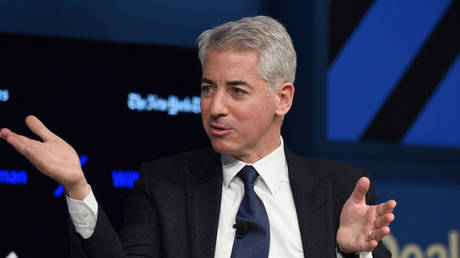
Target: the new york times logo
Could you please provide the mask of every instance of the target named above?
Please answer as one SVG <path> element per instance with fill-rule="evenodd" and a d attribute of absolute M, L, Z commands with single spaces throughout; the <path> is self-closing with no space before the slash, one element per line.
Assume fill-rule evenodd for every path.
<path fill-rule="evenodd" d="M 166 99 L 160 97 L 155 94 L 149 94 L 144 98 L 138 93 L 129 93 L 128 96 L 127 105 L 130 110 L 145 111 L 159 111 L 166 112 L 173 117 L 179 113 L 191 113 L 198 114 L 201 112 L 200 105 L 200 97 L 195 96 L 191 97 L 186 97 L 180 100 L 176 95 L 171 95 Z"/>
<path fill-rule="evenodd" d="M 7 102 L 9 100 L 10 96 L 8 89 L 0 89 L 0 102 Z"/>

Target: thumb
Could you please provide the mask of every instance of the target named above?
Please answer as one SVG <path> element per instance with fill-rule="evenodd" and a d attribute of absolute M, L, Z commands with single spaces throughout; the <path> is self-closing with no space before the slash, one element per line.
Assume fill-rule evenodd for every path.
<path fill-rule="evenodd" d="M 30 116 L 27 116 L 25 122 L 32 132 L 39 136 L 43 141 L 47 141 L 51 139 L 51 138 L 55 136 L 38 118 L 32 115 L 28 115 Z"/>
<path fill-rule="evenodd" d="M 368 178 L 366 177 L 361 177 L 356 184 L 354 189 L 352 193 L 350 198 L 355 202 L 360 203 L 365 203 L 365 196 L 368 191 L 370 186 L 370 182 Z"/>

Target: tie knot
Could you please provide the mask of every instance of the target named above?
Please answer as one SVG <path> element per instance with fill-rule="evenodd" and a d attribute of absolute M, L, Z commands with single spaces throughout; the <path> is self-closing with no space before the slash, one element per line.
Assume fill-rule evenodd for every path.
<path fill-rule="evenodd" d="M 258 173 L 253 166 L 247 165 L 243 167 L 238 174 L 238 175 L 242 180 L 244 183 L 245 184 L 249 184 L 254 185 L 254 183 L 258 175 Z"/>

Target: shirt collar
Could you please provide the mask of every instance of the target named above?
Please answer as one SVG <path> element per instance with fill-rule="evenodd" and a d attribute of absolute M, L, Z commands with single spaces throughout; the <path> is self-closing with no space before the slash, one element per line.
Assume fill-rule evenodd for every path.
<path fill-rule="evenodd" d="M 271 193 L 274 195 L 279 187 L 280 183 L 283 178 L 288 178 L 287 171 L 287 166 L 284 149 L 284 143 L 281 136 L 281 143 L 279 147 L 269 154 L 261 159 L 252 164 L 248 164 L 233 157 L 233 156 L 225 154 L 221 154 L 221 160 L 223 172 L 223 182 L 225 187 L 229 188 L 230 183 L 240 170 L 246 165 L 251 165 L 255 168 L 266 185 Z"/>

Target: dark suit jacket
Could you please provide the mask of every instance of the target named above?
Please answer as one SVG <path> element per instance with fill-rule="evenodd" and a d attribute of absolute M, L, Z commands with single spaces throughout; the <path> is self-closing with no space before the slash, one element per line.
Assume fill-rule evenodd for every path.
<path fill-rule="evenodd" d="M 222 169 L 219 155 L 211 150 L 198 150 L 169 157 L 142 165 L 139 179 L 136 183 L 131 195 L 127 202 L 124 217 L 124 225 L 117 236 L 103 210 L 99 209 L 95 231 L 89 239 L 84 240 L 74 231 L 73 236 L 80 243 L 71 247 L 80 245 L 88 257 L 142 257 L 213 258 L 214 254 L 220 208 L 222 184 Z M 296 208 L 303 246 L 304 256 L 314 258 L 325 257 L 336 258 L 336 234 L 342 207 L 352 191 L 357 180 L 366 173 L 347 166 L 324 160 L 303 158 L 295 155 L 286 149 L 286 157 L 288 165 L 290 183 Z M 373 251 L 374 258 L 391 257 L 389 253 L 381 244 Z M 371 186 L 367 199 L 368 203 L 375 203 L 377 199 Z M 72 248 L 72 257 L 79 257 L 78 248 Z"/>

